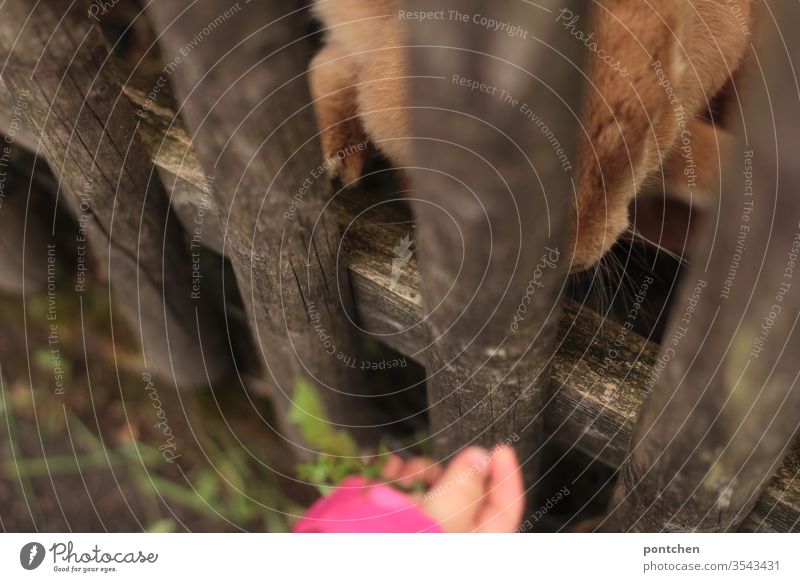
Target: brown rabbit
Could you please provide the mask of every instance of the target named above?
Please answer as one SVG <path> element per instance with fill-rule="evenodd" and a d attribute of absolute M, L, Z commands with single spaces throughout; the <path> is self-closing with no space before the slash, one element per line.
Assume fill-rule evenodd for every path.
<path fill-rule="evenodd" d="M 594 265 L 629 227 L 628 210 L 630 202 L 648 179 L 663 169 L 670 192 L 681 195 L 695 194 L 694 202 L 705 206 L 713 200 L 717 180 L 720 150 L 731 138 L 704 117 L 715 96 L 731 83 L 731 79 L 739 70 L 749 43 L 752 8 L 750 0 L 661 0 L 644 3 L 633 0 L 607 0 L 597 4 L 592 24 L 597 44 L 622 61 L 629 74 L 623 77 L 597 57 L 590 62 L 589 75 L 596 89 L 588 91 L 583 114 L 586 132 L 579 151 L 578 196 L 573 270 L 581 270 Z"/>
<path fill-rule="evenodd" d="M 663 171 L 673 191 L 680 195 L 695 194 L 694 202 L 707 203 L 713 200 L 720 149 L 729 138 L 705 117 L 715 96 L 728 86 L 742 64 L 749 43 L 753 0 L 654 0 L 645 4 L 637 0 L 603 0 L 595 3 L 592 19 L 583 21 L 565 9 L 556 15 L 560 25 L 578 38 L 593 31 L 589 68 L 593 89 L 588 90 L 583 115 L 584 134 L 579 151 L 578 194 L 573 231 L 572 271 L 593 267 L 629 227 L 628 206 L 647 179 Z M 406 108 L 407 92 L 406 24 L 397 17 L 404 0 L 318 0 L 313 8 L 327 30 L 327 43 L 311 64 L 310 77 L 325 155 L 334 174 L 348 184 L 357 181 L 363 170 L 368 152 L 354 146 L 369 140 L 399 168 L 407 166 L 411 144 Z M 600 56 L 613 55 L 616 67 Z"/>

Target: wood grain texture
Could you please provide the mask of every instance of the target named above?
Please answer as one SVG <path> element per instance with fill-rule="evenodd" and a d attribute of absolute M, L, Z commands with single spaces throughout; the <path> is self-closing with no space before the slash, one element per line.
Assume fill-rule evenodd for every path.
<path fill-rule="evenodd" d="M 551 365 L 551 394 L 545 413 L 545 433 L 556 433 L 563 442 L 612 467 L 620 467 L 626 457 L 630 438 L 649 385 L 656 377 L 658 346 L 633 333 L 628 333 L 622 350 L 616 341 L 623 327 L 568 299 L 556 335 L 558 347 Z M 347 266 L 352 284 L 358 321 L 362 328 L 401 353 L 422 363 L 426 346 L 419 276 L 416 255 L 412 257 L 395 286 L 391 288 L 393 249 L 399 239 L 407 234 L 413 222 L 409 209 L 402 203 L 381 199 L 372 191 L 354 190 L 339 195 L 335 200 L 346 251 Z M 795 447 L 741 526 L 743 531 L 800 531 L 800 449 Z M 187 183 L 200 192 L 202 182 L 191 183 L 191 173 L 187 172 Z M 358 215 L 366 208 L 375 208 L 367 218 Z M 621 351 L 616 358 L 608 358 L 613 348 Z"/>
<path fill-rule="evenodd" d="M 613 467 L 620 467 L 627 456 L 627 448 L 638 413 L 647 395 L 647 388 L 657 377 L 658 347 L 633 334 L 627 334 L 623 351 L 615 359 L 610 356 L 622 327 L 567 299 L 557 333 L 558 347 L 551 365 L 551 396 L 545 412 L 546 432 L 557 434 L 564 442 Z M 336 197 L 335 203 L 347 250 L 346 257 L 359 325 L 402 353 L 421 360 L 424 356 L 425 334 L 421 324 L 423 312 L 416 256 L 412 258 L 395 285 L 390 288 L 393 247 L 412 227 L 413 221 L 407 208 L 399 203 L 384 203 L 367 219 L 356 220 L 360 212 L 377 202 L 374 192 L 353 191 Z M 178 183 L 186 204 L 175 210 L 189 226 L 196 215 L 196 205 L 208 191 L 204 173 L 199 164 L 191 142 L 169 98 L 168 91 L 142 120 L 143 142 L 168 184 Z M 767 484 L 752 510 L 739 527 L 744 531 L 800 531 L 800 450 L 795 446 Z M 137 107 L 144 106 L 148 87 L 137 78 L 124 88 Z M 219 213 L 213 200 L 210 212 Z M 169 134 L 165 138 L 164 129 L 171 126 Z M 217 242 L 222 249 L 222 237 Z"/>
<path fill-rule="evenodd" d="M 439 20 L 408 23 L 411 147 L 410 181 L 424 312 L 425 349 L 430 425 L 435 454 L 443 459 L 469 444 L 492 445 L 513 440 L 521 461 L 531 502 L 534 498 L 538 460 L 544 441 L 544 408 L 550 393 L 550 364 L 569 258 L 566 236 L 572 198 L 560 194 L 571 191 L 571 171 L 566 171 L 553 147 L 554 138 L 566 159 L 575 159 L 577 135 L 575 130 L 581 95 L 580 48 L 552 16 L 564 3 L 488 3 L 477 0 L 410 1 L 411 10 L 434 10 L 446 16 Z M 517 27 L 527 38 L 515 38 L 478 27 L 472 20 L 477 15 Z M 551 129 L 553 138 L 549 140 L 527 115 L 527 111 L 543 118 Z M 484 84 L 485 91 L 467 89 Z"/>
<path fill-rule="evenodd" d="M 612 467 L 621 467 L 626 457 L 633 427 L 650 386 L 658 377 L 658 346 L 633 333 L 626 334 L 622 348 L 616 340 L 623 331 L 621 326 L 570 300 L 566 300 L 557 333 L 557 349 L 550 368 L 551 392 L 545 414 L 545 433 L 556 433 L 563 442 Z M 426 343 L 417 256 L 413 256 L 395 285 L 391 288 L 393 248 L 402 237 L 413 231 L 413 219 L 406 204 L 381 198 L 373 191 L 353 190 L 338 195 L 334 201 L 344 238 L 347 266 L 352 284 L 356 311 L 360 326 L 394 349 L 423 363 Z M 770 481 L 754 507 L 739 527 L 744 531 L 800 531 L 800 450 L 796 446 Z M 173 126 L 168 146 L 150 149 L 169 184 L 176 178 L 186 187 L 187 199 L 198 199 L 205 188 L 202 171 L 193 164 L 194 156 L 187 156 L 185 163 L 177 164 L 190 142 L 179 120 Z M 165 108 L 145 117 L 145 143 L 160 144 L 162 128 L 171 124 L 176 112 Z M 144 92 L 134 87 L 125 87 L 132 99 L 141 105 Z M 175 146 L 174 153 L 162 151 Z M 372 209 L 368 215 L 361 214 L 368 208 Z"/>
<path fill-rule="evenodd" d="M 611 519 L 612 528 L 627 531 L 736 531 L 748 517 L 769 481 L 785 484 L 786 470 L 774 475 L 795 440 L 799 427 L 800 396 L 798 354 L 800 350 L 800 286 L 795 278 L 800 252 L 800 171 L 793 153 L 800 147 L 800 132 L 784 121 L 800 115 L 797 84 L 787 89 L 785 79 L 797 79 L 800 42 L 784 23 L 796 22 L 800 15 L 800 4 L 787 3 L 774 7 L 777 20 L 765 23 L 762 41 L 752 48 L 759 63 L 744 91 L 737 145 L 731 149 L 724 165 L 717 219 L 708 221 L 692 252 L 693 261 L 674 305 L 662 353 L 671 360 L 644 403 L 632 440 L 631 452 L 622 469 Z M 798 526 L 783 522 L 784 529 Z"/>
<path fill-rule="evenodd" d="M 169 201 L 138 134 L 133 106 L 126 100 L 110 70 L 110 62 L 100 30 L 89 20 L 84 4 L 58 1 L 37 4 L 16 0 L 0 6 L 0 39 L 3 61 L 2 77 L 13 103 L 18 103 L 39 151 L 57 176 L 64 198 L 87 233 L 91 251 L 106 271 L 109 285 L 132 329 L 140 334 L 145 366 L 151 372 L 174 381 L 183 388 L 221 380 L 233 371 L 224 336 L 221 316 L 204 300 L 191 300 L 191 260 L 180 225 L 169 217 Z"/>
<path fill-rule="evenodd" d="M 281 430 L 300 457 L 311 455 L 297 426 L 289 420 L 297 383 L 304 378 L 316 385 L 333 423 L 347 427 L 356 437 L 374 433 L 373 408 L 360 371 L 343 364 L 345 357 L 360 357 L 358 330 L 351 324 L 352 296 L 344 262 L 338 261 L 339 229 L 335 213 L 326 204 L 331 186 L 318 169 L 323 165 L 305 72 L 312 52 L 305 34 L 308 21 L 300 3 L 234 3 L 212 0 L 200 3 L 185 1 L 149 4 L 148 12 L 158 36 L 167 75 L 179 98 L 182 117 L 191 129 L 191 140 L 177 133 L 168 134 L 169 143 L 156 139 L 161 151 L 156 162 L 179 172 L 183 183 L 213 182 L 211 193 L 222 234 L 221 249 L 231 260 L 265 370 L 265 379 L 271 386 Z M 144 117 L 164 128 L 162 100 L 142 108 Z M 183 156 L 191 142 L 195 146 L 199 166 Z M 175 120 L 174 115 L 165 121 L 168 128 Z"/>

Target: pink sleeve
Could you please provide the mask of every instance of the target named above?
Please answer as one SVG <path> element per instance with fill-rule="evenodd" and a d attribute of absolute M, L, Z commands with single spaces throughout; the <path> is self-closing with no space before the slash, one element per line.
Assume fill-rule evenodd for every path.
<path fill-rule="evenodd" d="M 408 496 L 388 485 L 376 482 L 369 482 L 360 477 L 352 477 L 345 480 L 328 495 L 317 501 L 300 520 L 295 528 L 295 533 L 415 533 L 420 532 L 441 533 L 442 529 L 439 524 L 423 512 L 417 503 Z"/>

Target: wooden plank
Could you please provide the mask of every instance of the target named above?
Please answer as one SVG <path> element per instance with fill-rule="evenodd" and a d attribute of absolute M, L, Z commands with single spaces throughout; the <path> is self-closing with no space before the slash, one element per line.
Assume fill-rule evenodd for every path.
<path fill-rule="evenodd" d="M 191 129 L 191 140 L 178 136 L 177 148 L 186 151 L 188 143 L 194 143 L 200 164 L 213 179 L 212 195 L 223 234 L 222 249 L 231 260 L 278 412 L 282 432 L 299 456 L 310 456 L 301 432 L 289 420 L 295 388 L 302 378 L 315 384 L 333 422 L 348 427 L 357 437 L 374 433 L 375 420 L 361 371 L 344 363 L 361 355 L 357 331 L 350 321 L 352 296 L 346 270 L 336 256 L 340 237 L 335 213 L 325 205 L 331 188 L 320 169 L 323 165 L 305 72 L 312 52 L 305 37 L 308 22 L 301 3 L 236 3 L 214 0 L 200 3 L 185 1 L 151 3 L 147 11 L 155 27 L 166 66 L 162 76 L 171 82 L 181 103 L 181 115 Z M 156 162 L 179 167 L 185 182 L 197 181 L 197 165 L 159 142 L 162 152 Z M 164 103 L 160 99 L 142 106 L 143 117 L 159 124 Z M 166 121 L 167 128 L 176 120 L 174 115 Z"/>
<path fill-rule="evenodd" d="M 16 101 L 3 83 L 0 83 L 0 133 L 8 137 L 11 141 L 28 150 L 33 151 L 37 149 L 38 140 L 28 126 L 21 108 L 25 103 Z"/>
<path fill-rule="evenodd" d="M 693 261 L 674 307 L 662 353 L 671 360 L 644 404 L 621 475 L 609 524 L 616 531 L 736 531 L 751 512 L 765 487 L 776 479 L 785 486 L 787 471 L 774 476 L 798 434 L 800 402 L 798 354 L 800 350 L 800 287 L 795 277 L 800 261 L 800 172 L 794 155 L 800 146 L 800 135 L 796 126 L 782 121 L 800 116 L 797 61 L 800 57 L 800 40 L 783 23 L 796 23 L 800 17 L 800 3 L 775 5 L 775 19 L 766 21 L 761 44 L 751 47 L 756 64 L 745 87 L 737 87 L 744 100 L 738 113 L 740 138 L 725 163 L 716 220 L 709 220 L 692 251 Z M 798 527 L 784 520 L 783 528 Z"/>
<path fill-rule="evenodd" d="M 151 159 L 140 140 L 133 108 L 124 97 L 109 68 L 110 60 L 99 28 L 88 17 L 83 5 L 60 0 L 34 5 L 21 0 L 13 0 L 0 6 L 0 33 L 3 62 L 2 77 L 14 103 L 19 104 L 40 154 L 44 155 L 89 242 L 90 251 L 107 272 L 108 283 L 135 334 L 139 333 L 146 369 L 183 387 L 204 385 L 230 376 L 232 365 L 219 311 L 204 298 L 192 299 L 191 258 L 178 222 L 169 220 L 169 201 L 155 173 Z M 83 293 L 85 272 L 81 272 L 75 290 Z"/>

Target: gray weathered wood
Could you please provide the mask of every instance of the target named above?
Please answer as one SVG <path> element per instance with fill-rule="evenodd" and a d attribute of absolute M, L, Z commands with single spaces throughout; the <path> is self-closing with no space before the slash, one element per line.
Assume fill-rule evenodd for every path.
<path fill-rule="evenodd" d="M 740 144 L 732 151 L 723 177 L 719 221 L 710 221 L 692 254 L 693 262 L 682 287 L 661 352 L 670 360 L 644 404 L 632 441 L 630 455 L 623 466 L 610 524 L 613 529 L 648 531 L 729 531 L 738 529 L 757 503 L 760 495 L 788 452 L 800 426 L 799 352 L 800 286 L 795 278 L 800 259 L 800 172 L 794 155 L 800 146 L 798 127 L 785 121 L 800 116 L 800 92 L 797 84 L 800 41 L 788 28 L 800 18 L 800 3 L 775 5 L 776 21 L 768 21 L 763 40 L 755 54 L 758 65 L 745 92 Z M 784 529 L 798 527 L 794 524 L 784 523 Z M 785 470 L 778 477 L 786 484 Z"/>
<path fill-rule="evenodd" d="M 545 416 L 547 434 L 555 433 L 563 442 L 612 467 L 620 467 L 626 457 L 633 427 L 649 385 L 659 376 L 658 346 L 633 333 L 627 333 L 622 347 L 617 342 L 623 327 L 567 299 L 559 325 L 557 350 L 551 365 L 552 394 L 547 404 Z M 392 262 L 397 241 L 407 235 L 414 221 L 403 204 L 387 203 L 376 206 L 366 219 L 355 220 L 363 209 L 382 201 L 373 191 L 354 191 L 335 200 L 341 226 L 348 229 L 344 242 L 347 266 L 352 283 L 358 322 L 365 330 L 405 355 L 424 363 L 425 338 L 419 276 L 416 255 L 411 258 L 403 273 L 392 287 Z M 796 445 L 741 526 L 743 531 L 800 531 L 800 449 Z M 205 186 L 202 172 L 192 151 L 183 165 L 174 161 L 180 159 L 176 153 L 190 147 L 188 138 L 179 122 L 172 129 L 167 148 L 150 150 L 169 182 L 177 177 L 186 187 L 187 199 L 197 199 Z M 145 142 L 158 146 L 164 122 L 149 118 L 144 121 Z M 127 90 L 135 101 L 144 97 L 142 92 L 128 86 Z M 158 113 L 172 119 L 174 112 L 164 110 Z M 186 218 L 190 221 L 195 213 L 189 212 Z"/>
<path fill-rule="evenodd" d="M 663 372 L 657 345 L 570 300 L 566 299 L 557 334 L 556 350 L 551 367 L 551 395 L 544 414 L 546 434 L 554 434 L 564 445 L 577 448 L 590 457 L 613 467 L 620 467 L 626 459 L 631 435 L 649 388 Z M 424 320 L 416 258 L 412 258 L 404 275 L 395 287 L 389 288 L 392 269 L 392 246 L 406 231 L 411 218 L 401 205 L 384 205 L 379 212 L 371 214 L 369 223 L 356 222 L 345 238 L 348 265 L 353 283 L 358 318 L 362 327 L 402 353 L 420 360 L 424 360 L 425 335 L 421 324 Z M 742 531 L 800 531 L 800 448 L 796 444 L 789 457 L 775 475 L 751 512 L 740 526 Z M 341 224 L 352 224 L 359 209 L 376 201 L 373 192 L 355 192 L 340 205 Z"/>
<path fill-rule="evenodd" d="M 299 3 L 231 3 L 216 0 L 199 3 L 185 1 L 151 4 L 148 11 L 156 29 L 165 62 L 177 64 L 166 73 L 176 92 L 202 167 L 214 178 L 213 194 L 223 231 L 222 250 L 230 257 L 268 375 L 285 436 L 297 444 L 297 452 L 304 455 L 300 435 L 287 419 L 296 383 L 302 378 L 314 381 L 333 421 L 359 433 L 371 433 L 370 399 L 365 394 L 360 370 L 348 367 L 346 358 L 360 358 L 358 336 L 347 315 L 352 311 L 352 298 L 344 263 L 338 259 L 339 233 L 335 212 L 324 204 L 330 192 L 329 181 L 317 170 L 323 165 L 305 74 L 311 53 L 304 36 L 308 20 Z"/>
<path fill-rule="evenodd" d="M 530 493 L 537 477 L 537 453 L 545 441 L 543 410 L 549 394 L 550 364 L 555 351 L 553 341 L 569 262 L 566 235 L 572 200 L 572 177 L 580 104 L 582 50 L 554 19 L 558 9 L 583 2 L 485 2 L 478 0 L 419 0 L 408 3 L 412 10 L 440 12 L 441 18 L 408 24 L 410 52 L 410 115 L 412 142 L 412 203 L 416 224 L 426 332 L 425 360 L 431 431 L 435 453 L 443 458 L 469 444 L 489 445 L 515 439 Z M 518 36 L 480 26 L 480 17 L 516 27 Z M 552 134 L 535 125 L 542 118 Z"/>
<path fill-rule="evenodd" d="M 623 327 L 602 319 L 595 313 L 567 300 L 559 325 L 557 350 L 551 366 L 552 392 L 545 414 L 547 433 L 556 433 L 563 442 L 612 467 L 618 467 L 623 463 L 639 409 L 647 394 L 647 387 L 657 375 L 658 346 L 630 333 L 619 357 L 607 359 Z M 419 279 L 415 255 L 395 285 L 390 287 L 394 246 L 408 231 L 412 218 L 401 204 L 381 205 L 369 223 L 353 228 L 351 224 L 359 211 L 377 201 L 373 192 L 354 191 L 347 196 L 337 198 L 337 210 L 343 227 L 350 225 L 345 241 L 347 266 L 352 283 L 358 322 L 364 329 L 407 356 L 422 360 L 425 343 Z M 164 97 L 143 120 L 142 133 L 145 145 L 168 184 L 179 181 L 187 202 L 182 208 L 182 218 L 190 226 L 196 214 L 190 203 L 199 201 L 207 190 L 207 185 L 188 136 L 174 110 L 162 104 L 172 102 L 164 92 Z M 800 531 L 800 449 L 796 446 L 775 474 L 740 528 L 744 531 Z M 136 77 L 124 88 L 138 108 L 145 104 L 147 83 Z M 169 127 L 169 135 L 162 133 Z"/>
<path fill-rule="evenodd" d="M 9 140 L 6 145 L 14 143 L 30 151 L 35 151 L 37 147 L 38 141 L 35 136 L 30 130 L 26 121 L 21 107 L 24 106 L 24 102 L 18 103 L 8 91 L 4 84 L 0 84 L 0 132 Z"/>
<path fill-rule="evenodd" d="M 133 330 L 140 333 L 146 368 L 159 375 L 175 380 L 178 386 L 202 385 L 222 378 L 232 372 L 221 319 L 204 301 L 191 300 L 191 261 L 180 226 L 169 218 L 168 200 L 138 135 L 134 109 L 121 92 L 108 67 L 108 55 L 99 28 L 89 20 L 85 5 L 60 0 L 37 4 L 16 0 L 4 3 L 0 9 L 0 31 L 3 64 L 1 74 L 14 102 L 24 102 L 23 112 L 39 149 L 60 181 L 62 193 L 87 233 L 91 251 L 108 272 L 108 282 Z M 84 284 L 79 279 L 76 289 L 80 293 Z"/>

